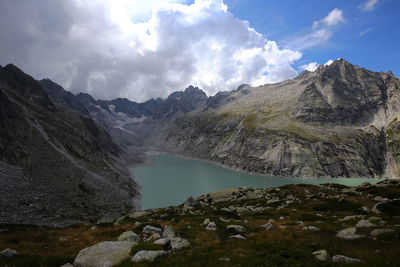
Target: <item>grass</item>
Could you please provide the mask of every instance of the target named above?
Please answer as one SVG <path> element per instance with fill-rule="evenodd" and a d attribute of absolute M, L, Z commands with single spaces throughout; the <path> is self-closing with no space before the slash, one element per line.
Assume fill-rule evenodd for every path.
<path fill-rule="evenodd" d="M 0 233 L 0 250 L 9 247 L 17 250 L 22 254 L 6 264 L 10 266 L 59 266 L 68 262 L 72 263 L 79 250 L 102 241 L 115 240 L 121 232 L 132 230 L 139 234 L 147 224 L 159 227 L 170 225 L 180 237 L 187 239 L 190 243 L 190 247 L 171 253 L 153 262 L 134 265 L 128 259 L 118 265 L 119 267 L 134 266 L 341 266 L 328 262 L 320 262 L 315 259 L 311 252 L 325 248 L 331 256 L 339 254 L 361 259 L 364 263 L 351 266 L 397 266 L 400 261 L 400 229 L 392 226 L 400 223 L 393 217 L 399 214 L 400 200 L 384 204 L 380 208 L 384 213 L 368 216 L 376 216 L 387 222 L 384 226 L 356 230 L 367 237 L 371 230 L 382 228 L 394 228 L 395 232 L 382 235 L 377 239 L 365 238 L 358 240 L 343 240 L 336 237 L 338 231 L 355 225 L 359 219 L 340 221 L 344 216 L 361 214 L 358 209 L 365 205 L 371 208 L 376 202 L 371 199 L 375 196 L 370 188 L 360 189 L 361 195 L 345 193 L 346 187 L 333 185 L 314 186 L 310 185 L 290 185 L 268 191 L 269 197 L 243 200 L 233 200 L 212 205 L 216 210 L 208 205 L 183 214 L 180 207 L 159 210 L 138 220 L 127 219 L 117 226 L 110 224 L 98 225 L 96 229 L 91 230 L 93 225 L 82 225 L 61 229 L 42 228 L 29 226 L 16 226 L 4 225 L 0 227 L 9 229 L 9 231 Z M 246 205 L 265 207 L 268 199 L 279 198 L 277 205 L 281 205 L 291 195 L 298 199 L 282 208 L 259 213 L 252 212 L 239 215 L 235 212 L 221 211 L 223 207 Z M 225 229 L 230 223 L 245 226 L 247 239 L 241 240 L 229 238 L 234 233 Z M 132 248 L 131 256 L 140 250 L 160 250 L 162 246 L 142 242 Z M 202 223 L 206 217 L 217 223 L 217 231 L 207 231 Z M 317 226 L 321 231 L 303 231 L 304 226 L 297 223 L 300 219 L 306 225 Z M 265 230 L 259 226 L 267 223 L 270 219 L 274 219 L 271 230 Z M 345 195 L 343 200 L 323 198 L 322 194 L 328 196 Z M 134 224 L 138 221 L 142 223 L 134 229 Z M 380 187 L 373 187 L 381 194 Z M 307 194 L 310 199 L 304 199 Z"/>

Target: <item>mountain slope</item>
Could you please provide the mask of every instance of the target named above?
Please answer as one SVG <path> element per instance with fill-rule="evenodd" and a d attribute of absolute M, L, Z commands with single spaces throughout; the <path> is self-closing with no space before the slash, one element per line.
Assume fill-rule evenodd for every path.
<path fill-rule="evenodd" d="M 0 223 L 18 223 L 62 226 L 78 222 L 90 221 L 115 217 L 134 208 L 134 200 L 137 195 L 136 186 L 123 167 L 124 162 L 121 158 L 122 152 L 103 128 L 98 125 L 89 117 L 80 112 L 53 103 L 39 83 L 13 65 L 0 68 L 0 176 Z"/>
<path fill-rule="evenodd" d="M 271 84 L 253 88 L 242 86 L 237 91 L 221 93 L 209 98 L 206 105 L 181 117 L 163 124 L 161 133 L 149 141 L 149 145 L 159 149 L 215 161 L 230 167 L 251 172 L 284 176 L 317 177 L 400 177 L 398 167 L 399 159 L 399 124 L 397 120 L 399 113 L 400 81 L 390 73 L 375 73 L 351 64 L 342 59 L 336 61 L 329 66 L 321 66 L 314 72 L 305 72 L 294 79 L 275 84 Z"/>

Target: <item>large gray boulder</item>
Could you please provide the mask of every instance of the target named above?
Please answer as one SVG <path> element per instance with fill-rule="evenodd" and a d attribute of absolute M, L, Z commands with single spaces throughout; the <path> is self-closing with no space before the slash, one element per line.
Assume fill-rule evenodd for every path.
<path fill-rule="evenodd" d="M 132 257 L 132 261 L 136 263 L 141 262 L 147 261 L 150 262 L 154 261 L 157 258 L 163 256 L 167 254 L 167 252 L 162 250 L 154 250 L 156 251 L 148 250 L 142 250 L 138 252 Z"/>
<path fill-rule="evenodd" d="M 137 244 L 136 242 L 120 241 L 105 241 L 86 248 L 81 250 L 78 254 L 74 262 L 74 267 L 109 267 L 114 266 L 120 263 L 124 260 L 130 258 L 130 252 L 132 247 Z"/>

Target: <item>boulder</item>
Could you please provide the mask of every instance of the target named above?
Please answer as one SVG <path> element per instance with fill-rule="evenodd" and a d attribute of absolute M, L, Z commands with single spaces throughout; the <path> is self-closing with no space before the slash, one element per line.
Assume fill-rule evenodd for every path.
<path fill-rule="evenodd" d="M 162 238 L 160 239 L 159 239 L 153 242 L 153 244 L 164 246 L 168 246 L 170 243 L 170 239 L 168 238 Z"/>
<path fill-rule="evenodd" d="M 167 252 L 163 250 L 154 250 L 156 251 L 150 250 L 140 250 L 142 251 L 138 251 L 132 258 L 132 262 L 136 262 L 135 263 L 147 261 L 148 262 L 153 262 L 156 258 L 167 255 Z"/>
<path fill-rule="evenodd" d="M 330 259 L 330 257 L 326 250 L 324 249 L 322 250 L 315 251 L 311 254 L 315 255 L 316 259 L 320 260 L 321 261 L 326 261 Z"/>
<path fill-rule="evenodd" d="M 83 249 L 79 252 L 74 262 L 74 267 L 109 267 L 117 265 L 130 256 L 130 252 L 132 247 L 137 244 L 136 242 L 120 241 L 105 241 Z"/>
<path fill-rule="evenodd" d="M 228 230 L 231 230 L 238 233 L 244 233 L 246 232 L 246 228 L 240 225 L 229 225 L 225 228 Z"/>
<path fill-rule="evenodd" d="M 321 230 L 317 227 L 313 226 L 307 226 L 303 227 L 303 230 L 308 231 L 319 231 Z"/>
<path fill-rule="evenodd" d="M 376 229 L 372 231 L 371 231 L 370 235 L 373 237 L 375 237 L 375 238 L 382 234 L 396 232 L 392 229 Z"/>
<path fill-rule="evenodd" d="M 271 223 L 268 223 L 261 225 L 261 228 L 263 228 L 267 230 L 271 229 L 273 226 Z"/>
<path fill-rule="evenodd" d="M 167 225 L 165 225 L 163 229 L 163 232 L 162 237 L 166 237 L 171 238 L 175 237 L 175 233 L 171 226 Z"/>
<path fill-rule="evenodd" d="M 180 250 L 186 247 L 190 246 L 190 244 L 188 240 L 182 238 L 176 237 L 170 239 L 170 245 L 172 250 L 175 251 Z"/>
<path fill-rule="evenodd" d="M 336 255 L 332 257 L 332 261 L 334 262 L 343 263 L 360 263 L 361 261 L 361 260 L 354 258 L 349 257 L 341 255 Z"/>
<path fill-rule="evenodd" d="M 342 230 L 338 232 L 336 236 L 343 239 L 349 239 L 347 240 L 357 239 L 363 236 L 358 235 L 354 234 L 356 233 L 356 228 L 354 227 L 351 228 L 347 228 Z"/>
<path fill-rule="evenodd" d="M 217 227 L 215 222 L 209 222 L 206 227 L 206 230 L 210 230 L 215 231 L 217 230 Z"/>
<path fill-rule="evenodd" d="M 118 241 L 122 241 L 139 242 L 140 240 L 140 239 L 139 235 L 138 235 L 132 231 L 127 231 L 123 233 L 117 238 Z"/>
<path fill-rule="evenodd" d="M 162 229 L 154 226 L 148 225 L 146 225 L 143 229 L 143 233 L 151 234 L 152 233 L 156 233 L 160 235 L 162 234 Z"/>
<path fill-rule="evenodd" d="M 186 201 L 184 204 L 184 209 L 191 209 L 199 207 L 200 205 L 199 201 L 195 200 L 191 195 Z"/>
<path fill-rule="evenodd" d="M 374 227 L 377 225 L 375 224 L 370 222 L 369 220 L 362 219 L 356 224 L 356 228 L 363 228 Z"/>
<path fill-rule="evenodd" d="M 8 248 L 5 249 L 0 252 L 0 260 L 3 259 L 10 259 L 15 257 L 19 255 L 18 251 Z"/>

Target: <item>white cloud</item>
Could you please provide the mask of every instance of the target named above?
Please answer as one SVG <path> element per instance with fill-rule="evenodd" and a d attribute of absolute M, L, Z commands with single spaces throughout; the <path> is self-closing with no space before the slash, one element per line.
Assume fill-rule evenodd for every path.
<path fill-rule="evenodd" d="M 337 24 L 345 21 L 342 10 L 335 8 L 324 18 L 319 21 L 315 21 L 313 24 L 313 29 L 314 29 L 320 26 L 333 26 Z"/>
<path fill-rule="evenodd" d="M 318 68 L 319 64 L 316 62 L 310 62 L 310 63 L 300 66 L 299 68 L 304 71 L 306 70 L 312 72 L 313 72 Z"/>
<path fill-rule="evenodd" d="M 342 10 L 335 8 L 325 17 L 318 21 L 314 21 L 312 25 L 312 31 L 305 35 L 291 39 L 288 46 L 292 49 L 301 51 L 321 44 L 325 42 L 331 38 L 332 34 L 332 27 L 340 23 L 346 22 Z"/>
<path fill-rule="evenodd" d="M 368 0 L 368 1 L 361 5 L 360 8 L 361 10 L 366 11 L 373 11 L 375 7 L 375 6 L 378 2 L 380 0 Z"/>
<path fill-rule="evenodd" d="M 164 97 L 174 91 L 183 89 L 190 84 L 203 88 L 209 94 L 213 94 L 220 90 L 232 90 L 242 83 L 258 84 L 277 82 L 293 77 L 298 73 L 290 66 L 301 57 L 301 53 L 294 50 L 280 48 L 276 42 L 266 39 L 249 26 L 248 22 L 236 19 L 222 0 L 195 0 L 193 4 L 185 4 L 185 0 L 152 0 L 143 5 L 143 1 L 113 0 L 43 0 L 39 2 L 4 0 L 0 3 L 0 64 L 12 62 L 36 77 L 49 77 L 76 92 L 85 91 L 99 98 L 127 97 L 133 100 L 141 101 L 154 97 Z"/>
<path fill-rule="evenodd" d="M 363 31 L 359 33 L 359 36 L 363 36 L 367 34 L 368 33 L 373 31 L 373 29 L 369 27 L 370 28 L 368 28 Z"/>

